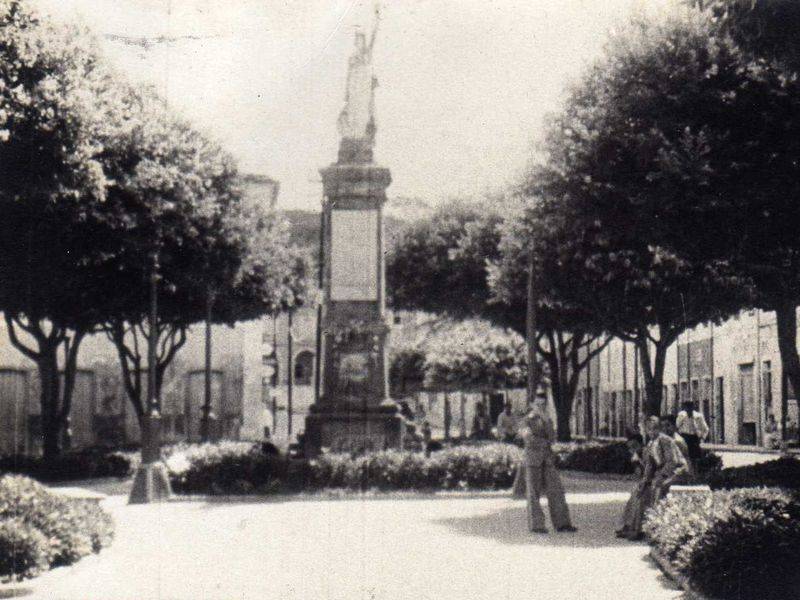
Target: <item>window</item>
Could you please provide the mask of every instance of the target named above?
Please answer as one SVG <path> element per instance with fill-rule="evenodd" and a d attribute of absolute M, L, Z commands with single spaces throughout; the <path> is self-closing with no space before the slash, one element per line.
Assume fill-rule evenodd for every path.
<path fill-rule="evenodd" d="M 302 351 L 297 356 L 295 360 L 294 371 L 294 380 L 297 385 L 311 385 L 313 376 L 313 362 L 314 356 L 312 352 L 308 351 Z"/>

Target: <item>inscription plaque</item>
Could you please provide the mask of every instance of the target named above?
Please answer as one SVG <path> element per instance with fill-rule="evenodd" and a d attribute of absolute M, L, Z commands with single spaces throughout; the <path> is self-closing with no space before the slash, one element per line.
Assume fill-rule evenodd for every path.
<path fill-rule="evenodd" d="M 373 209 L 361 210 L 348 210 L 339 209 L 331 211 L 331 300 L 377 301 L 378 293 L 378 211 Z"/>

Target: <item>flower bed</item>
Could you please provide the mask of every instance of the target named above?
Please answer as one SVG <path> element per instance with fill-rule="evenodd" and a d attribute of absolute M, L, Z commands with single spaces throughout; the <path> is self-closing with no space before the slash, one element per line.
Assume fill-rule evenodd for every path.
<path fill-rule="evenodd" d="M 114 526 L 110 516 L 94 502 L 67 498 L 49 492 L 45 487 L 29 478 L 15 475 L 8 475 L 0 478 L 0 577 L 4 581 L 31 578 L 52 567 L 72 564 L 84 556 L 96 552 L 109 545 L 113 537 Z"/>
<path fill-rule="evenodd" d="M 761 488 L 714 492 L 710 497 L 691 495 L 669 496 L 648 513 L 644 530 L 657 553 L 664 558 L 701 593 L 713 598 L 758 598 L 767 600 L 795 597 L 800 581 L 796 566 L 800 556 L 800 502 L 785 491 Z"/>
<path fill-rule="evenodd" d="M 719 473 L 709 479 L 709 485 L 714 489 L 727 489 L 761 487 L 779 487 L 785 489 L 800 491 L 800 460 L 790 457 L 783 457 L 778 459 L 762 463 L 740 467 L 722 469 Z"/>

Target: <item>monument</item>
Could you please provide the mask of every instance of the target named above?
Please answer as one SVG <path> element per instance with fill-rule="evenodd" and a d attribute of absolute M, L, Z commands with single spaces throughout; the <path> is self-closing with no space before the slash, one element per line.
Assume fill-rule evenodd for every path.
<path fill-rule="evenodd" d="M 314 456 L 322 450 L 357 452 L 402 446 L 403 419 L 398 415 L 396 405 L 388 401 L 387 362 L 386 347 L 389 328 L 386 322 L 383 238 L 383 208 L 391 179 L 389 170 L 374 163 L 373 156 L 376 130 L 374 92 L 377 82 L 373 74 L 372 53 L 379 19 L 376 10 L 376 20 L 369 42 L 361 31 L 355 33 L 355 49 L 349 60 L 345 103 L 338 120 L 340 143 L 337 162 L 321 170 L 323 189 L 321 239 L 322 256 L 321 281 L 322 294 L 321 326 L 321 392 L 306 421 L 304 444 L 307 456 Z"/>

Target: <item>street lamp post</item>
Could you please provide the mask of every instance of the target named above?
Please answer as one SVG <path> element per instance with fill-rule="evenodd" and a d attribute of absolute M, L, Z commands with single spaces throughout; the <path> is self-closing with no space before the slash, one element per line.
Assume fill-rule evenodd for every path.
<path fill-rule="evenodd" d="M 131 504 L 151 503 L 168 499 L 172 492 L 166 467 L 162 461 L 160 449 L 161 439 L 161 421 L 159 401 L 157 391 L 157 355 L 158 333 L 157 321 L 158 313 L 158 254 L 154 251 L 150 257 L 149 297 L 150 301 L 148 324 L 148 379 L 146 413 L 142 422 L 142 438 L 141 464 L 136 472 L 129 500 Z"/>
<path fill-rule="evenodd" d="M 528 260 L 527 303 L 526 326 L 528 370 L 527 398 L 530 406 L 536 397 L 540 382 L 540 371 L 536 351 L 537 317 L 537 309 L 536 305 L 538 297 L 537 283 L 535 273 L 534 256 L 532 248 L 529 253 Z"/>
<path fill-rule="evenodd" d="M 204 384 L 204 401 L 202 409 L 201 424 L 201 438 L 204 443 L 211 439 L 212 392 L 211 380 L 212 376 L 212 330 L 211 326 L 214 297 L 213 293 L 209 290 L 207 297 L 205 331 L 205 361 Z"/>

